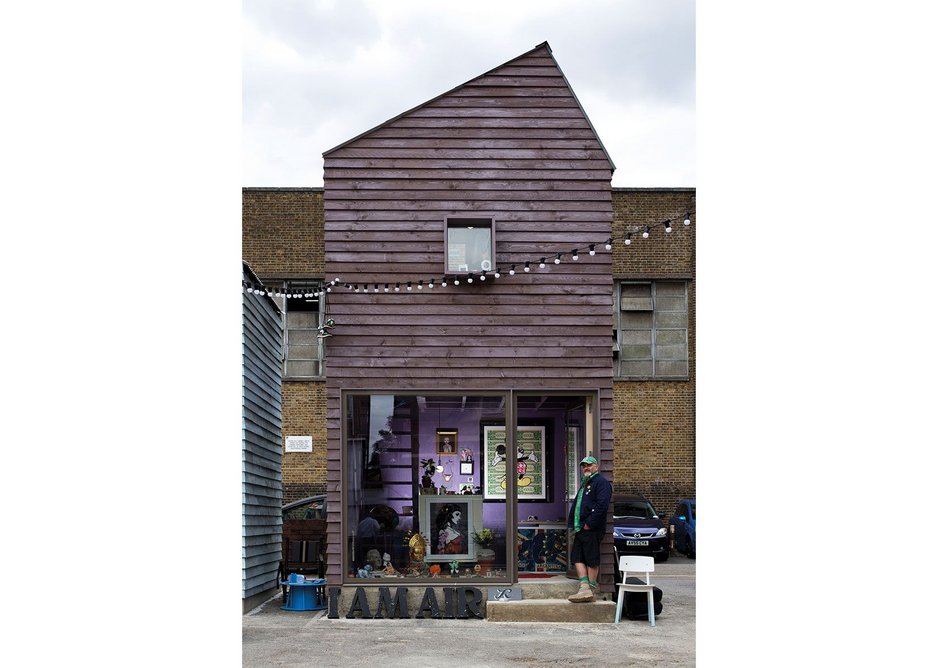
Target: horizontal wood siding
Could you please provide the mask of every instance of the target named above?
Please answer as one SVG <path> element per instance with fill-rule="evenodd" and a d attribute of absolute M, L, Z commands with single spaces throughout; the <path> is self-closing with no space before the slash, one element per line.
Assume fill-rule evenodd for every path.
<path fill-rule="evenodd" d="M 612 476 L 612 255 L 602 247 L 612 227 L 611 163 L 548 49 L 541 47 L 325 154 L 325 275 L 368 287 L 368 293 L 333 289 L 326 308 L 337 324 L 327 344 L 327 429 L 329 549 L 327 575 L 331 584 L 341 579 L 340 390 L 541 390 L 599 391 L 602 467 Z M 503 268 L 502 278 L 440 288 L 444 262 L 444 218 L 453 215 L 494 219 L 497 267 Z M 546 256 L 548 268 L 523 273 L 523 263 Z M 383 287 L 413 280 L 414 290 L 384 293 Z M 434 278 L 435 288 L 416 289 L 417 281 Z M 569 251 L 579 249 L 579 262 L 571 261 Z M 586 254 L 590 243 L 597 244 L 596 256 Z M 565 253 L 559 266 L 552 262 L 557 252 Z M 516 276 L 508 277 L 507 268 L 516 263 Z"/>
<path fill-rule="evenodd" d="M 246 293 L 243 297 L 243 374 L 242 413 L 243 417 L 242 462 L 242 598 L 246 599 L 277 586 L 277 570 L 281 554 L 282 458 L 281 370 L 282 354 L 282 330 L 280 314 L 269 299 Z M 256 277 L 245 271 L 245 279 L 257 283 Z"/>

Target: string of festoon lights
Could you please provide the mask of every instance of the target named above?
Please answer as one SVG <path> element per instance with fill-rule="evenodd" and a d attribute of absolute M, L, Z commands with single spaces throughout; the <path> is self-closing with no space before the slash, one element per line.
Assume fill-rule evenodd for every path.
<path fill-rule="evenodd" d="M 549 262 L 559 266 L 567 255 L 574 262 L 579 261 L 581 255 L 594 256 L 601 249 L 611 251 L 616 240 L 611 236 L 603 242 L 592 243 L 567 251 L 551 251 L 534 259 L 518 261 L 462 275 L 403 280 L 381 283 L 366 283 L 344 282 L 338 277 L 317 286 L 286 288 L 267 287 L 242 280 L 242 288 L 246 293 L 287 298 L 309 298 L 322 296 L 339 288 L 358 293 L 397 293 L 430 290 L 436 287 L 446 288 L 450 285 L 473 284 L 476 280 L 483 282 L 490 278 L 499 279 L 506 275 L 511 276 L 528 273 L 547 268 Z M 691 224 L 695 211 L 687 211 L 681 216 L 675 216 L 656 223 L 627 227 L 621 242 L 626 247 L 630 246 L 634 236 L 647 240 L 657 228 L 662 228 L 667 236 L 671 234 L 677 220 L 681 220 L 685 227 Z"/>

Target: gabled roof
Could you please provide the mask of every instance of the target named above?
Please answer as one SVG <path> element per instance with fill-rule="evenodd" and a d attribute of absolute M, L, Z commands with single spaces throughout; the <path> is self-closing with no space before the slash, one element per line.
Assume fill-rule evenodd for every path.
<path fill-rule="evenodd" d="M 545 41 L 530 50 L 475 77 L 451 89 L 404 112 L 324 152 L 323 157 L 352 143 L 379 129 L 384 127 L 454 92 L 478 79 L 495 73 L 499 70 L 521 59 L 532 55 L 539 50 L 544 50 L 546 56 L 550 57 L 564 81 L 580 111 L 583 115 L 611 168 L 611 172 L 615 172 L 615 165 L 573 89 L 553 55 L 549 43 Z"/>

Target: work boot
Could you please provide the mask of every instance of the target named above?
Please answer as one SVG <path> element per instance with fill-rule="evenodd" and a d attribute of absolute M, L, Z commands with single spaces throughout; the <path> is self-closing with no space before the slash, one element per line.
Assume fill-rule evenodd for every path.
<path fill-rule="evenodd" d="M 579 582 L 579 590 L 574 594 L 568 597 L 568 600 L 572 602 L 591 602 L 594 598 L 593 592 L 588 582 L 584 580 Z"/>

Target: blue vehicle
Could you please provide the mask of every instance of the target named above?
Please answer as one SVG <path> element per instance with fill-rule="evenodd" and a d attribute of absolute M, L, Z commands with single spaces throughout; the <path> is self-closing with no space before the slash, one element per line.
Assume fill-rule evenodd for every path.
<path fill-rule="evenodd" d="M 693 560 L 696 556 L 696 499 L 684 499 L 679 501 L 670 521 L 671 530 L 675 549 L 685 554 Z"/>

